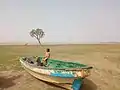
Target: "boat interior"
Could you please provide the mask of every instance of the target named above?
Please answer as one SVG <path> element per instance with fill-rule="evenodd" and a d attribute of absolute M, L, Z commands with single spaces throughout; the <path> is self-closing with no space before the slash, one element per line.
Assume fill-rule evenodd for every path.
<path fill-rule="evenodd" d="M 78 70 L 76 69 L 82 69 L 80 68 L 84 69 L 85 68 L 90 69 L 93 67 L 88 67 L 88 66 L 83 64 L 72 62 L 67 62 L 62 60 L 48 59 L 47 64 L 48 65 L 44 66 L 37 65 L 37 60 L 39 59 L 41 62 L 42 58 L 43 57 L 26 57 L 22 58 L 24 61 L 26 63 L 32 66 L 37 67 L 49 68 L 56 69 L 72 69 L 70 70 L 74 69 Z"/>

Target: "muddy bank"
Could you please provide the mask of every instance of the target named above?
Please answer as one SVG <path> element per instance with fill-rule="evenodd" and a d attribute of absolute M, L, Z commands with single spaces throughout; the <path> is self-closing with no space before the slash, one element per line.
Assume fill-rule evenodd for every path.
<path fill-rule="evenodd" d="M 65 90 L 65 89 L 58 87 L 50 83 L 45 82 L 37 79 L 31 76 L 31 75 L 24 71 L 1 71 L 0 74 L 0 90 Z M 97 86 L 90 80 L 89 79 L 85 79 L 84 81 L 84 85 L 82 86 L 82 90 L 97 90 Z"/>

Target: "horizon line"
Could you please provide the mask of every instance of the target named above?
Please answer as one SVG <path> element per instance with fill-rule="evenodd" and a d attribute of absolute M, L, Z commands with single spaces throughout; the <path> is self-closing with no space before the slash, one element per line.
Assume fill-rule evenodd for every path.
<path fill-rule="evenodd" d="M 45 45 L 60 45 L 73 44 L 120 44 L 120 42 L 45 42 L 40 44 Z M 26 42 L 0 42 L 0 45 L 39 45 L 39 43 L 35 42 L 28 42 L 30 43 Z"/>

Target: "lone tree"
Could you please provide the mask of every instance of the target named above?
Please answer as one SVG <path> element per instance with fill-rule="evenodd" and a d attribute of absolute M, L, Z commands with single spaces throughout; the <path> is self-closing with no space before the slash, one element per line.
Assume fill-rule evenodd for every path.
<path fill-rule="evenodd" d="M 32 29 L 31 33 L 30 31 L 30 36 L 36 38 L 40 45 L 41 45 L 41 43 L 40 39 L 44 37 L 45 34 L 43 30 L 38 28 L 35 30 L 36 29 Z"/>

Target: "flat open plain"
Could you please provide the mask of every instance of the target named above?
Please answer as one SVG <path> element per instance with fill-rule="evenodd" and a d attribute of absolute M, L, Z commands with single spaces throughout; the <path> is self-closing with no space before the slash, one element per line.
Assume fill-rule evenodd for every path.
<path fill-rule="evenodd" d="M 20 56 L 39 55 L 43 55 L 44 53 L 44 48 L 48 48 L 52 49 L 51 50 L 51 58 L 56 59 L 71 61 L 78 62 L 86 64 L 91 65 L 94 67 L 91 73 L 91 74 L 92 75 L 85 79 L 84 84 L 82 88 L 82 90 L 120 90 L 120 44 L 93 44 L 95 45 L 89 44 L 82 44 L 78 45 L 47 45 L 43 48 L 38 46 L 30 45 L 32 46 L 9 45 L 1 45 L 0 48 L 0 90 L 65 90 L 61 88 L 55 86 L 41 81 L 36 79 L 27 73 L 21 66 L 19 62 L 19 58 Z"/>

